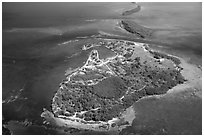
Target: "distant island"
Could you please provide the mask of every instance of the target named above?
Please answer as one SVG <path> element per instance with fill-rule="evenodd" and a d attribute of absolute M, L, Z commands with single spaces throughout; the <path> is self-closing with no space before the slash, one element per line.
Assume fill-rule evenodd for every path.
<path fill-rule="evenodd" d="M 145 27 L 144 27 L 140 25 L 133 21 L 129 20 L 122 20 L 120 23 L 121 28 L 122 28 L 131 33 L 137 36 L 138 37 L 143 39 L 144 38 L 151 38 L 154 31 L 155 30 Z"/>
<path fill-rule="evenodd" d="M 136 8 L 135 8 L 128 10 L 124 11 L 122 14 L 123 16 L 127 16 L 140 11 L 141 10 L 141 6 L 140 5 L 136 5 Z"/>
<path fill-rule="evenodd" d="M 148 38 L 152 38 L 152 33 L 153 35 L 154 30 L 143 26 L 138 24 L 135 22 L 129 19 L 124 19 L 126 20 L 121 20 L 119 24 L 121 28 L 122 28 L 138 37 L 143 39 Z M 123 16 L 127 16 L 140 11 L 141 10 L 141 6 L 137 4 L 133 3 L 134 4 L 138 7 L 128 10 L 124 11 L 122 14 Z"/>

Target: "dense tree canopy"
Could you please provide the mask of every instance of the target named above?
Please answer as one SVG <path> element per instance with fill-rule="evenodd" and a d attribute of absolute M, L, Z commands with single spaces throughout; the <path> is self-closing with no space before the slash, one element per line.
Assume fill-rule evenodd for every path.
<path fill-rule="evenodd" d="M 100 79 L 101 81 L 96 84 L 92 85 L 88 85 L 81 83 L 67 83 L 65 82 L 61 84 L 67 88 L 60 88 L 56 94 L 56 98 L 53 102 L 53 105 L 58 107 L 53 107 L 54 111 L 56 115 L 64 115 L 68 116 L 76 114 L 77 117 L 82 118 L 87 121 L 107 121 L 119 116 L 125 109 L 129 107 L 135 102 L 141 98 L 148 95 L 163 94 L 173 87 L 184 82 L 185 80 L 178 69 L 163 69 L 162 67 L 152 66 L 148 65 L 148 60 L 145 60 L 142 64 L 140 56 L 132 57 L 134 49 L 127 46 L 135 46 L 132 44 L 127 44 L 125 48 L 120 44 L 116 42 L 111 42 L 109 43 L 103 43 L 106 47 L 115 52 L 121 55 L 126 58 L 117 57 L 108 62 L 106 66 L 99 67 L 101 70 L 91 70 L 87 71 L 84 75 L 78 74 L 72 77 L 70 81 L 85 81 L 95 79 Z M 173 61 L 178 66 L 180 64 L 180 60 L 174 57 L 161 53 L 153 51 L 148 49 L 148 50 L 153 56 L 155 60 L 163 58 Z M 114 72 L 114 75 L 107 74 L 107 70 L 106 71 L 101 71 L 104 68 L 108 68 Z M 91 54 L 91 58 L 99 60 L 96 56 L 93 56 L 98 54 L 96 50 Z M 85 113 L 80 113 L 83 111 Z"/>

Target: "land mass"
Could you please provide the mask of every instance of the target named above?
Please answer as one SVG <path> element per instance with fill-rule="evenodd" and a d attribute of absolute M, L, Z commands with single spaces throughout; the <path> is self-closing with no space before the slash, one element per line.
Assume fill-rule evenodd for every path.
<path fill-rule="evenodd" d="M 127 31 L 135 35 L 140 38 L 152 38 L 152 37 L 154 30 L 146 27 L 144 27 L 140 25 L 133 21 L 129 20 L 123 20 L 120 22 L 120 26 Z"/>
<path fill-rule="evenodd" d="M 52 105 L 52 112 L 45 109 L 41 116 L 45 119 L 45 123 L 54 125 L 58 127 L 100 131 L 119 131 L 128 126 L 130 126 L 134 118 L 134 110 L 131 106 L 138 100 L 146 96 L 164 94 L 170 89 L 180 84 L 183 84 L 186 80 L 180 73 L 183 69 L 180 65 L 180 60 L 176 57 L 155 51 L 149 48 L 147 44 L 122 40 L 108 39 L 98 39 L 98 41 L 84 45 L 82 50 L 87 50 L 92 49 L 86 62 L 82 67 L 66 72 L 66 78 L 60 83 L 60 87 L 53 98 Z M 115 56 L 103 59 L 99 59 L 99 54 L 97 50 L 91 48 L 103 46 L 115 53 Z"/>
<path fill-rule="evenodd" d="M 132 9 L 124 11 L 122 14 L 123 16 L 127 16 L 135 13 L 140 11 L 141 10 L 141 6 L 140 5 L 136 5 L 136 7 Z"/>

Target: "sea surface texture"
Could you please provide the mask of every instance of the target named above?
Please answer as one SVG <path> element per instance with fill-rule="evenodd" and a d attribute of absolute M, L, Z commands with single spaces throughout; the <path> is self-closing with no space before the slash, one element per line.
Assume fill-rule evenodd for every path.
<path fill-rule="evenodd" d="M 202 135 L 202 3 L 196 2 L 187 3 L 183 2 L 152 3 L 148 2 L 131 3 L 119 2 L 110 3 L 106 2 L 88 3 L 83 2 L 49 3 L 22 3 L 2 2 L 2 134 L 26 135 L 115 135 Z"/>

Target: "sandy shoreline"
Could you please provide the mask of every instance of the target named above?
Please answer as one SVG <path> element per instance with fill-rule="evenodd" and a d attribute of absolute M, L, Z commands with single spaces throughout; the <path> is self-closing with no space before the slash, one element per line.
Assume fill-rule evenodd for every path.
<path fill-rule="evenodd" d="M 184 69 L 180 71 L 182 72 L 181 73 L 187 81 L 183 84 L 177 86 L 167 92 L 168 93 L 170 94 L 173 93 L 184 91 L 187 89 L 193 89 L 195 91 L 195 95 L 201 98 L 202 98 L 202 70 L 198 68 L 198 67 L 194 65 L 189 63 L 183 59 L 181 57 L 180 59 L 181 63 L 180 66 Z"/>

